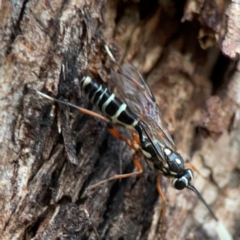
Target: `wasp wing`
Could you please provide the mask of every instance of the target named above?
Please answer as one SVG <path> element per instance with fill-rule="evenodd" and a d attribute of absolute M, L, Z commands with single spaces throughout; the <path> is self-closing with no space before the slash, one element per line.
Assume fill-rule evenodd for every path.
<path fill-rule="evenodd" d="M 138 117 L 140 121 L 144 123 L 144 127 L 147 132 L 150 136 L 153 141 L 157 139 L 161 145 L 167 146 L 173 150 L 175 150 L 175 145 L 171 137 L 165 122 L 160 112 L 159 108 L 153 95 L 149 87 L 141 75 L 136 68 L 129 64 L 124 64 L 120 69 L 120 73 L 112 71 L 112 82 L 117 88 L 117 92 L 121 100 L 125 102 L 129 107 Z"/>

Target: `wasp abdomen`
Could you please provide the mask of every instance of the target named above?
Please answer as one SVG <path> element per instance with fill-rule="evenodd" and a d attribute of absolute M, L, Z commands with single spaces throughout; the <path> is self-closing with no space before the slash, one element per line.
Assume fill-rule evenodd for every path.
<path fill-rule="evenodd" d="M 99 110 L 109 118 L 110 118 L 113 123 L 117 123 L 122 125 L 130 129 L 134 129 L 138 122 L 136 115 L 132 112 L 126 104 L 121 101 L 112 93 L 101 85 L 95 82 L 88 76 L 82 79 L 80 84 L 82 89 L 91 102 L 99 108 Z"/>

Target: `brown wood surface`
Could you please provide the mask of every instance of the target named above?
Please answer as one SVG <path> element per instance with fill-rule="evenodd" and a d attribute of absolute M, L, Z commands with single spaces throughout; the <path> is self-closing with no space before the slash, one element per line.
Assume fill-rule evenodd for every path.
<path fill-rule="evenodd" d="M 240 80 L 238 56 L 240 49 L 239 1 L 196 0 L 178 1 L 101 1 L 11 1 L 1 0 L 0 5 L 0 147 L 0 239 L 114 239 L 122 240 L 143 239 L 150 240 L 165 239 L 169 240 L 212 239 L 239 239 L 240 203 L 240 145 L 239 105 L 240 101 Z M 187 190 L 179 191 L 172 188 L 170 180 L 162 178 L 162 186 L 167 198 L 167 212 L 164 219 L 160 218 L 162 202 L 157 193 L 155 186 L 156 172 L 149 170 L 142 158 L 144 172 L 141 176 L 107 183 L 90 191 L 86 190 L 90 185 L 120 172 L 128 173 L 134 170 L 133 159 L 134 152 L 122 142 L 112 137 L 108 132 L 103 122 L 68 108 L 51 103 L 36 94 L 32 89 L 38 89 L 48 94 L 90 109 L 93 108 L 80 92 L 77 76 L 89 74 L 98 82 L 111 83 L 110 70 L 113 67 L 103 47 L 103 41 L 107 42 L 118 60 L 122 63 L 130 63 L 137 67 L 144 76 L 151 87 L 169 127 L 174 123 L 175 130 L 173 137 L 182 156 L 197 168 L 202 176 L 196 173 L 193 183 L 213 209 L 221 223 L 214 221 L 204 206 L 193 193 Z M 67 66 L 65 79 L 60 79 L 60 68 L 63 63 Z M 159 234 L 162 227 L 165 234 Z M 127 130 L 120 129 L 124 134 Z"/>

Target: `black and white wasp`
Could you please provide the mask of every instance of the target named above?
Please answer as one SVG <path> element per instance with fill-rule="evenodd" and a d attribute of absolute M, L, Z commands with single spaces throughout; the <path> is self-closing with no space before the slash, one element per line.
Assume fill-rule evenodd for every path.
<path fill-rule="evenodd" d="M 119 98 L 101 85 L 95 82 L 88 76 L 84 76 L 80 81 L 81 89 L 92 103 L 99 108 L 99 110 L 109 119 L 106 119 L 102 116 L 85 109 L 79 107 L 73 104 L 52 98 L 38 91 L 37 93 L 51 100 L 76 108 L 82 112 L 99 118 L 108 123 L 108 127 L 111 133 L 116 137 L 124 141 L 133 149 L 137 151 L 134 161 L 135 165 L 138 169 L 138 172 L 126 174 L 116 175 L 110 178 L 100 182 L 91 187 L 95 187 L 107 181 L 114 179 L 130 177 L 142 173 L 142 168 L 138 158 L 142 153 L 149 166 L 159 172 L 157 180 L 157 188 L 159 193 L 163 200 L 163 206 L 162 215 L 164 215 L 166 210 L 166 201 L 160 185 L 160 176 L 163 175 L 169 178 L 173 178 L 172 184 L 174 188 L 181 190 L 185 188 L 192 190 L 205 205 L 215 220 L 217 220 L 216 216 L 198 191 L 191 183 L 193 176 L 193 171 L 189 168 L 184 168 L 187 166 L 179 153 L 177 153 L 176 147 L 167 128 L 155 99 L 149 87 L 141 75 L 136 68 L 129 64 L 120 65 L 114 58 L 107 45 L 104 46 L 112 61 L 118 66 L 119 72 L 111 71 L 111 81 L 117 88 Z M 121 136 L 112 124 L 119 124 L 134 131 L 132 140 L 128 140 Z M 138 136 L 136 138 L 136 132 Z"/>
<path fill-rule="evenodd" d="M 178 190 L 181 190 L 185 188 L 192 190 L 205 205 L 215 220 L 218 220 L 214 213 L 198 191 L 191 183 L 194 176 L 193 171 L 189 168 L 184 168 L 189 164 L 184 164 L 184 160 L 178 152 L 165 122 L 162 116 L 153 94 L 150 88 L 136 68 L 129 64 L 120 65 L 114 58 L 107 45 L 105 45 L 105 48 L 112 61 L 118 65 L 119 73 L 111 70 L 111 80 L 116 87 L 120 97 L 137 116 L 139 120 L 138 124 L 143 131 L 142 136 L 140 132 L 141 150 L 149 166 L 169 178 L 173 178 L 172 186 Z"/>

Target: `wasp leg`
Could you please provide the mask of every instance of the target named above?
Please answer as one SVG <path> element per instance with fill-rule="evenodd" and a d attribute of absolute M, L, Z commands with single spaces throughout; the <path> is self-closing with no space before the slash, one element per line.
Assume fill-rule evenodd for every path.
<path fill-rule="evenodd" d="M 137 135 L 135 131 L 132 131 L 132 140 L 134 141 L 140 146 L 141 143 L 139 135 Z M 137 148 L 136 150 L 138 150 Z"/>
<path fill-rule="evenodd" d="M 88 187 L 88 189 L 91 189 L 96 187 L 100 185 L 109 181 L 115 180 L 118 179 L 126 178 L 136 176 L 142 173 L 143 171 L 143 169 L 138 159 L 138 154 L 136 154 L 134 158 L 134 164 L 138 170 L 139 171 L 125 174 L 121 174 L 115 175 L 107 179 L 101 181 Z"/>
<path fill-rule="evenodd" d="M 156 184 L 157 190 L 159 194 L 162 199 L 162 207 L 161 218 L 163 218 L 165 216 L 166 212 L 166 198 L 163 192 L 160 183 L 161 185 L 161 179 L 162 173 L 158 173 L 156 180 Z"/>
<path fill-rule="evenodd" d="M 79 111 L 83 113 L 99 119 L 107 123 L 110 121 L 101 115 L 87 109 L 80 107 L 79 106 Z"/>
<path fill-rule="evenodd" d="M 132 139 L 130 140 L 122 136 L 119 132 L 111 123 L 110 121 L 107 125 L 109 132 L 116 138 L 127 143 L 130 148 L 136 151 L 138 151 L 140 147 L 140 143 L 139 138 L 134 132 L 133 130 L 132 135 Z"/>
<path fill-rule="evenodd" d="M 113 126 L 111 122 L 108 122 L 107 126 L 110 133 L 116 138 L 127 143 L 128 143 L 128 139 L 122 136 L 117 129 Z"/>

